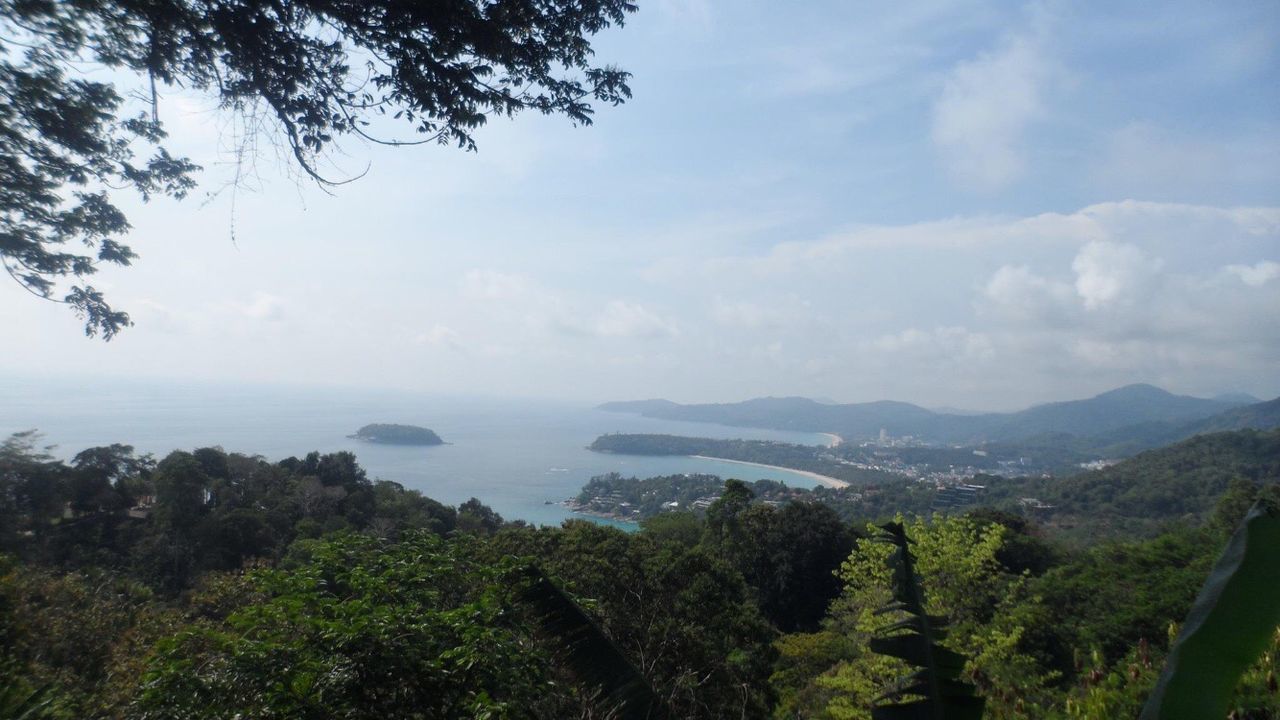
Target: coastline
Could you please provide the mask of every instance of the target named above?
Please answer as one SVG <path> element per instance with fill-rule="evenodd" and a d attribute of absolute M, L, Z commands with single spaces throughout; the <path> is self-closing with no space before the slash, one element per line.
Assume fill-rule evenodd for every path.
<path fill-rule="evenodd" d="M 583 517 L 607 520 L 619 526 L 627 526 L 623 529 L 638 529 L 640 520 L 633 516 L 624 517 L 614 513 L 589 510 L 577 504 L 573 497 L 565 500 L 553 503 L 549 501 L 546 503 L 559 505 L 566 508 L 572 513 Z"/>
<path fill-rule="evenodd" d="M 839 434 L 827 432 L 822 432 L 818 434 L 828 437 L 830 440 L 827 447 L 834 448 L 843 444 L 844 440 Z"/>
<path fill-rule="evenodd" d="M 837 489 L 846 488 L 850 486 L 849 482 L 814 472 L 774 465 L 700 455 L 692 455 L 688 457 L 751 466 L 783 471 L 798 474 L 813 479 L 825 487 Z"/>

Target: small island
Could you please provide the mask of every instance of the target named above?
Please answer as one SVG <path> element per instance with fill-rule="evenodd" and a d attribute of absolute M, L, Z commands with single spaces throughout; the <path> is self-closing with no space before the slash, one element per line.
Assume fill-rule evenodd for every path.
<path fill-rule="evenodd" d="M 445 444 L 443 440 L 432 430 L 417 426 L 397 424 L 370 424 L 362 427 L 354 434 L 348 437 L 368 442 L 387 444 L 424 446 Z"/>

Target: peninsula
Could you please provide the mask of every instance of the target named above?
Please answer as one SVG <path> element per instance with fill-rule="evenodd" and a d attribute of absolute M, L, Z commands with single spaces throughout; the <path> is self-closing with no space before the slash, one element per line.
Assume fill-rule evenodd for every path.
<path fill-rule="evenodd" d="M 432 430 L 417 426 L 398 424 L 369 424 L 362 427 L 354 434 L 348 437 L 368 442 L 384 444 L 427 446 L 444 444 L 443 440 Z"/>
<path fill-rule="evenodd" d="M 855 467 L 841 462 L 829 452 L 835 446 L 834 437 L 830 447 L 811 446 L 769 441 L 735 439 L 731 440 L 652 434 L 615 434 L 600 435 L 588 448 L 594 452 L 639 455 L 678 455 L 788 471 L 803 475 L 822 485 L 834 488 L 845 487 L 852 483 L 876 482 L 894 479 L 894 475 L 876 469 Z"/>

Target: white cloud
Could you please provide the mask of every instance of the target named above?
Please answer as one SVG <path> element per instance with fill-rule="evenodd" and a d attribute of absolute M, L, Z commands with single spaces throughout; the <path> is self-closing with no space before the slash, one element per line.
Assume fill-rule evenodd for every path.
<path fill-rule="evenodd" d="M 237 305 L 237 309 L 243 316 L 258 320 L 266 320 L 276 322 L 283 320 L 285 304 L 281 298 L 266 292 L 257 292 L 250 303 Z"/>
<path fill-rule="evenodd" d="M 1028 126 L 1044 112 L 1045 85 L 1052 76 L 1051 65 L 1042 42 L 1035 35 L 1019 35 L 1009 39 L 998 49 L 956 66 L 951 72 L 933 109 L 932 139 L 951 173 L 967 186 L 986 191 L 1003 188 L 1020 176 L 1026 163 L 1023 136 Z"/>
<path fill-rule="evenodd" d="M 909 397 L 915 386 L 904 378 L 944 375 L 949 386 L 980 394 L 1004 387 L 1081 387 L 1082 394 L 1133 381 L 1164 382 L 1174 389 L 1259 387 L 1280 357 L 1280 327 L 1270 319 L 1280 305 L 1280 268 L 1272 259 L 1280 241 L 1280 208 L 1240 208 L 1130 201 L 1091 204 L 1074 212 L 1015 217 L 957 218 L 892 226 L 865 226 L 813 240 L 784 242 L 756 256 L 723 257 L 692 264 L 684 278 L 668 278 L 666 287 L 713 286 L 707 343 L 740 338 L 762 348 L 769 339 L 784 341 L 776 354 L 715 352 L 727 367 L 758 362 L 761 376 L 780 371 L 842 385 L 844 398 Z M 813 302 L 803 310 L 786 302 L 797 287 Z M 771 322 L 778 309 L 785 309 L 785 321 Z"/>
<path fill-rule="evenodd" d="M 461 283 L 461 292 L 468 297 L 481 300 L 512 300 L 519 299 L 527 295 L 533 285 L 532 281 L 526 276 L 489 269 L 476 269 L 467 272 L 463 277 Z"/>
<path fill-rule="evenodd" d="M 1060 327 L 1068 323 L 1069 307 L 1076 290 L 1069 284 L 1040 276 L 1024 265 L 1004 265 L 997 270 L 983 288 L 983 300 L 1003 318 L 1027 325 L 1045 325 Z"/>
<path fill-rule="evenodd" d="M 1137 293 L 1141 284 L 1158 268 L 1158 264 L 1145 257 L 1141 250 L 1132 245 L 1102 242 L 1092 242 L 1081 249 L 1071 265 L 1076 274 L 1075 287 L 1087 310 L 1095 310 L 1132 296 Z"/>
<path fill-rule="evenodd" d="M 142 298 L 130 301 L 127 307 L 136 326 L 163 333 L 172 334 L 181 334 L 187 332 L 191 320 L 181 313 L 164 304 L 148 298 Z"/>
<path fill-rule="evenodd" d="M 464 349 L 461 340 L 460 334 L 452 328 L 437 322 L 428 330 L 415 338 L 416 344 L 459 350 Z"/>
<path fill-rule="evenodd" d="M 994 351 L 990 338 L 981 333 L 970 332 L 966 327 L 937 327 L 928 331 L 912 328 L 879 337 L 867 345 L 870 349 L 901 358 L 934 362 L 949 362 L 969 360 L 983 360 L 993 357 Z"/>
<path fill-rule="evenodd" d="M 1280 263 L 1269 261 L 1263 261 L 1253 265 L 1230 265 L 1223 268 L 1229 273 L 1236 276 L 1246 285 L 1254 287 L 1260 286 L 1280 277 Z"/>
<path fill-rule="evenodd" d="M 756 329 L 776 327 L 783 322 L 784 314 L 775 306 L 765 306 L 751 301 L 731 301 L 717 294 L 713 299 L 710 315 L 714 321 L 724 326 L 751 329 Z"/>
<path fill-rule="evenodd" d="M 609 301 L 601 312 L 583 321 L 571 317 L 561 319 L 561 327 L 572 333 L 582 333 L 602 338 L 625 338 L 638 339 L 668 337 L 676 335 L 678 331 L 675 325 L 639 304 L 618 300 Z"/>
<path fill-rule="evenodd" d="M 662 317 L 641 303 L 617 299 L 607 300 L 555 291 L 526 276 L 485 269 L 470 271 L 463 276 L 460 289 L 464 298 L 474 302 L 469 311 L 481 315 L 470 319 L 473 323 L 479 321 L 490 328 L 507 334 L 522 333 L 530 340 L 552 333 L 580 337 L 607 338 L 653 338 L 671 336 L 678 333 L 676 324 Z"/>

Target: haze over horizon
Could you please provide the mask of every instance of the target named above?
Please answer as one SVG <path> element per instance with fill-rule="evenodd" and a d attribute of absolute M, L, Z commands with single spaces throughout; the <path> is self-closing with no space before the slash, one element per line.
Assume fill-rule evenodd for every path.
<path fill-rule="evenodd" d="M 558 397 L 591 402 L 659 397 L 687 403 L 796 395 L 849 402 L 887 399 L 984 411 L 1092 396 L 1137 381 L 1201 397 L 1241 391 L 1269 400 L 1280 391 L 1280 159 L 1280 5 L 1172 3 L 1155 19 L 1145 5 L 935 2 L 908 8 L 664 0 L 598 38 L 598 55 L 634 73 L 634 101 L 600 111 L 589 129 L 532 115 L 490 122 L 474 155 L 445 147 L 387 149 L 350 145 L 335 170 L 369 175 L 330 196 L 290 179 L 273 157 L 260 161 L 261 188 L 203 199 L 230 179 L 225 124 L 207 99 L 167 93 L 159 107 L 177 149 L 206 167 L 200 192 L 183 202 L 127 203 L 137 263 L 94 280 L 137 323 L 110 343 L 86 339 L 72 314 L 0 282 L 0 321 L 8 328 L 0 373 L 403 388 L 438 393 Z"/>

